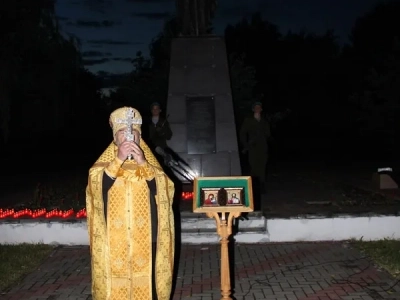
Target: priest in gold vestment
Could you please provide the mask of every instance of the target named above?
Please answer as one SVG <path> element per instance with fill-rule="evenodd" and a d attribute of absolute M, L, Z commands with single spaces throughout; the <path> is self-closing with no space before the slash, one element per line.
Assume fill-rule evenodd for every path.
<path fill-rule="evenodd" d="M 94 300 L 169 300 L 171 292 L 174 260 L 174 221 L 172 209 L 174 186 L 172 182 L 163 171 L 155 157 L 141 137 L 141 129 L 142 119 L 140 113 L 135 109 L 128 107 L 116 109 L 110 116 L 110 124 L 113 134 L 113 141 L 90 169 L 86 197 L 86 203 L 88 230 L 90 242 L 92 281 L 92 296 Z"/>

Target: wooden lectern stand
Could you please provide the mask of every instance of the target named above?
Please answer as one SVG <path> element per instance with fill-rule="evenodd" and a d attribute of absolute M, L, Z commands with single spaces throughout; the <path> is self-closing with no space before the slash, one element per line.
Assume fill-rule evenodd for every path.
<path fill-rule="evenodd" d="M 217 232 L 220 238 L 221 250 L 221 291 L 222 299 L 231 299 L 231 290 L 230 273 L 228 245 L 232 230 L 233 219 L 239 217 L 242 212 L 251 212 L 254 210 L 253 199 L 253 195 L 251 177 L 247 176 L 241 176 L 237 177 L 199 177 L 194 180 L 193 213 L 205 213 L 207 216 L 216 220 L 216 224 Z"/>

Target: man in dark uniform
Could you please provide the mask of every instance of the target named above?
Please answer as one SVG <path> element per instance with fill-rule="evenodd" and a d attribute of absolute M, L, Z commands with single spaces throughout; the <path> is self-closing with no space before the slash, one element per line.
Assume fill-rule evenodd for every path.
<path fill-rule="evenodd" d="M 149 125 L 149 138 L 150 144 L 153 150 L 154 150 L 158 147 L 162 148 L 163 151 L 167 148 L 167 141 L 172 138 L 172 132 L 168 120 L 160 115 L 162 111 L 159 103 L 156 102 L 151 105 L 151 110 L 152 118 Z"/>
<path fill-rule="evenodd" d="M 248 153 L 248 158 L 251 171 L 251 176 L 255 178 L 260 184 L 262 190 L 265 190 L 266 178 L 266 167 L 268 160 L 268 141 L 271 135 L 269 122 L 261 116 L 262 108 L 262 102 L 256 102 L 252 105 L 253 115 L 245 119 L 240 131 L 240 140 L 243 147 L 243 151 Z"/>

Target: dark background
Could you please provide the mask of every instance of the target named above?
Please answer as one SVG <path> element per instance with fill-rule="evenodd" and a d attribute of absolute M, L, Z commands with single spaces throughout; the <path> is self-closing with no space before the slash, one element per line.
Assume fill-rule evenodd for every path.
<path fill-rule="evenodd" d="M 285 34 L 279 31 L 278 27 L 257 14 L 229 26 L 224 30 L 230 66 L 236 121 L 239 127 L 246 114 L 251 113 L 251 103 L 259 99 L 264 103 L 264 110 L 272 125 L 271 161 L 320 161 L 329 166 L 346 165 L 358 162 L 395 165 L 400 148 L 399 138 L 400 94 L 400 1 L 386 1 L 354 20 L 348 44 L 340 44 L 333 29 L 321 35 L 310 32 L 295 31 Z M 179 34 L 179 26 L 174 18 L 169 19 L 150 45 L 150 59 L 138 52 L 132 59 L 132 73 L 112 84 L 120 87 L 108 97 L 99 92 L 102 87 L 109 86 L 112 79 L 94 75 L 84 68 L 78 40 L 64 37 L 58 26 L 53 1 L 38 1 L 20 0 L 13 2 L 3 2 L 0 7 L 0 65 L 0 139 L 2 174 L 6 176 L 29 171 L 33 173 L 73 169 L 87 170 L 112 139 L 107 119 L 113 110 L 123 105 L 135 106 L 145 116 L 150 114 L 149 105 L 157 99 L 165 107 L 168 84 L 170 40 Z"/>

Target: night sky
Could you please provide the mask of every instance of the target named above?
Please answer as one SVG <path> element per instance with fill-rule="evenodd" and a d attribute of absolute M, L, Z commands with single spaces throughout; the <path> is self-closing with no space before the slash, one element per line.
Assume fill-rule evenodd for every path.
<path fill-rule="evenodd" d="M 100 71 L 117 74 L 128 72 L 132 70 L 131 60 L 135 55 L 137 51 L 141 51 L 147 56 L 149 43 L 161 31 L 164 21 L 175 12 L 175 4 L 173 0 L 58 0 L 56 6 L 57 14 L 61 22 L 63 31 L 74 35 L 80 39 L 86 67 L 95 74 Z M 216 34 L 222 34 L 227 24 L 235 24 L 243 17 L 247 17 L 255 12 L 260 11 L 265 19 L 277 25 L 283 34 L 290 30 L 297 32 L 303 29 L 315 33 L 323 33 L 328 29 L 334 29 L 341 42 L 346 42 L 352 26 L 356 18 L 362 15 L 374 6 L 378 1 L 374 0 L 234 0 L 219 0 L 217 14 L 214 20 L 214 26 Z"/>

